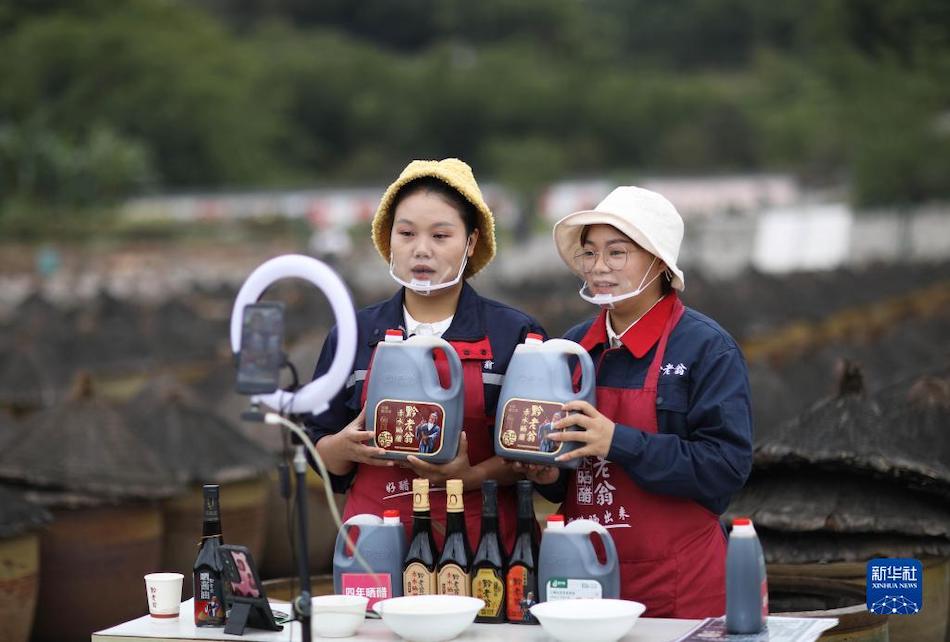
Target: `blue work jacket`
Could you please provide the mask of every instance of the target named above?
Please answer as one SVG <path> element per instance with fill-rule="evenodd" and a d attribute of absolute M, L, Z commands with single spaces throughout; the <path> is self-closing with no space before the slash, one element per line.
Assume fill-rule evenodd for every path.
<path fill-rule="evenodd" d="M 522 342 L 528 333 L 546 334 L 534 318 L 505 304 L 482 297 L 469 284 L 464 283 L 452 322 L 441 338 L 447 341 L 471 343 L 472 354 L 464 347 L 458 356 L 464 360 L 486 356 L 482 360 L 482 382 L 486 417 L 493 425 L 497 403 L 507 367 L 516 346 Z M 322 437 L 337 432 L 353 420 L 360 412 L 363 387 L 371 358 L 377 344 L 384 340 L 387 329 L 405 328 L 403 288 L 388 300 L 360 309 L 357 314 L 358 342 L 353 371 L 345 386 L 331 401 L 327 410 L 305 421 L 309 434 L 315 443 Z M 337 332 L 334 326 L 328 335 L 317 363 L 314 378 L 321 376 L 330 368 L 336 348 Z M 345 492 L 355 473 L 344 476 L 331 476 L 335 492 Z"/>
<path fill-rule="evenodd" d="M 615 430 L 606 459 L 621 466 L 640 487 L 649 492 L 693 499 L 716 514 L 724 512 L 733 496 L 744 484 L 751 470 L 753 433 L 748 370 L 742 354 L 734 339 L 712 319 L 688 307 L 670 334 L 659 376 L 656 402 L 658 433 L 652 433 L 629 426 L 635 430 Z M 584 345 L 596 366 L 598 387 L 641 389 L 671 308 L 667 303 L 676 294 L 672 293 L 624 335 L 620 346 L 611 349 L 606 330 L 605 313 L 572 328 L 563 336 Z M 555 484 L 537 486 L 539 492 L 551 501 L 563 501 L 567 479 L 565 470 Z"/>

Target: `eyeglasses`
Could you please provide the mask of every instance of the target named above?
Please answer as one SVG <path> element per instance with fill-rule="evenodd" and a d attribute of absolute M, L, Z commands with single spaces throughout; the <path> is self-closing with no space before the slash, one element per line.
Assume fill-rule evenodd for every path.
<path fill-rule="evenodd" d="M 610 247 L 603 252 L 597 252 L 590 250 L 582 250 L 575 254 L 573 258 L 573 262 L 576 269 L 583 273 L 588 273 L 594 270 L 598 257 L 603 257 L 604 263 L 609 270 L 614 271 L 622 270 L 626 265 L 629 253 L 628 249 L 621 247 Z"/>

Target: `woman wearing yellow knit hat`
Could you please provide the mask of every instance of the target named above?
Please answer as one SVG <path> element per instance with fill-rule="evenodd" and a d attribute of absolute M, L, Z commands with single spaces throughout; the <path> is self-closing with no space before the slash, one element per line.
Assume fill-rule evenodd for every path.
<path fill-rule="evenodd" d="M 414 477 L 426 477 L 436 488 L 451 477 L 464 480 L 466 520 L 470 542 L 478 542 L 481 509 L 480 488 L 485 479 L 499 480 L 499 521 L 503 538 L 510 548 L 516 528 L 516 503 L 510 488 L 517 476 L 494 452 L 492 434 L 498 394 L 510 357 L 529 332 L 545 334 L 533 318 L 511 307 L 482 297 L 466 281 L 489 263 L 495 254 L 494 220 L 468 165 L 457 159 L 411 162 L 384 193 L 372 224 L 373 242 L 399 288 L 392 298 L 358 311 L 358 344 L 353 373 L 346 387 L 331 401 L 329 409 L 309 421 L 309 430 L 331 474 L 336 492 L 349 491 L 344 517 L 362 513 L 382 514 L 384 509 L 398 509 L 408 531 L 411 524 L 411 482 Z M 368 444 L 372 437 L 364 425 L 365 383 L 376 345 L 385 338 L 386 330 L 400 327 L 406 335 L 435 335 L 449 342 L 462 360 L 465 392 L 464 431 L 456 459 L 438 466 L 410 456 L 406 468 L 376 457 L 384 451 Z M 336 329 L 329 334 L 317 366 L 316 377 L 328 369 L 335 351 Z M 445 493 L 433 493 L 431 500 L 432 519 L 445 521 Z M 443 537 L 439 528 L 435 528 L 436 539 Z"/>

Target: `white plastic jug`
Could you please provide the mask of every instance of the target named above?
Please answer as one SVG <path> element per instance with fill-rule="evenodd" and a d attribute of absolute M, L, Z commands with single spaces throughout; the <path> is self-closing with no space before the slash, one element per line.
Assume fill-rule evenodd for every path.
<path fill-rule="evenodd" d="M 384 519 L 372 514 L 357 514 L 345 521 L 337 536 L 333 559 L 334 593 L 343 595 L 348 594 L 365 596 L 370 598 L 367 608 L 371 608 L 375 601 L 402 596 L 402 564 L 407 548 L 405 530 L 400 521 L 398 511 L 393 511 L 395 518 L 388 516 Z M 370 569 L 364 568 L 354 553 L 347 545 L 344 533 L 348 533 L 361 557 L 368 563 Z"/>
<path fill-rule="evenodd" d="M 539 582 L 540 602 L 563 599 L 591 598 L 620 599 L 620 579 L 619 562 L 615 544 L 607 529 L 592 520 L 579 519 L 571 522 L 562 528 L 548 528 L 543 532 L 539 556 Z M 600 538 L 606 557 L 603 563 L 599 560 L 591 536 Z"/>
<path fill-rule="evenodd" d="M 374 445 L 386 450 L 385 459 L 404 459 L 411 454 L 434 463 L 446 463 L 456 456 L 463 423 L 464 399 L 462 364 L 455 350 L 448 342 L 434 336 L 414 336 L 404 341 L 400 330 L 388 330 L 385 341 L 378 344 L 374 355 L 367 385 L 366 412 L 366 429 L 374 433 Z M 442 350 L 447 359 L 451 380 L 448 388 L 443 388 L 440 382 L 433 354 L 436 349 Z"/>
<path fill-rule="evenodd" d="M 587 351 L 577 343 L 563 339 L 542 340 L 540 335 L 528 334 L 524 343 L 517 346 L 509 364 L 498 402 L 494 445 L 496 454 L 507 459 L 576 469 L 579 459 L 564 463 L 554 461 L 555 457 L 580 447 L 582 442 L 571 441 L 561 442 L 546 439 L 554 422 L 563 417 L 562 404 L 578 399 L 594 404 L 596 384 L 594 365 Z M 571 357 L 577 357 L 581 370 L 580 389 L 574 392 Z"/>

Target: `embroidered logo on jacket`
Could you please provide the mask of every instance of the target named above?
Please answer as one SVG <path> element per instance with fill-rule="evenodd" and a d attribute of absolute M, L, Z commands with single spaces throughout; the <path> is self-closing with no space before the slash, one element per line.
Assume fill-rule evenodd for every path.
<path fill-rule="evenodd" d="M 675 365 L 671 363 L 668 363 L 660 367 L 661 373 L 665 376 L 672 375 L 684 377 L 688 369 L 682 362 Z"/>

